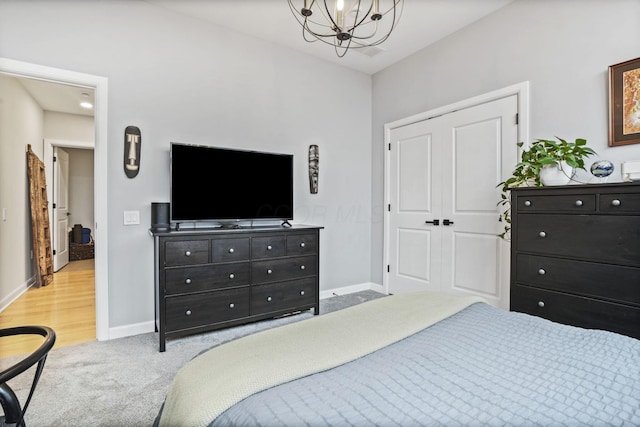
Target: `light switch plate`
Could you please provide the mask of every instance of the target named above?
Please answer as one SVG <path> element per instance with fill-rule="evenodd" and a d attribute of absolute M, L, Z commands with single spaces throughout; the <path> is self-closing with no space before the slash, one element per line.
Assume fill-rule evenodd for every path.
<path fill-rule="evenodd" d="M 123 214 L 124 220 L 124 225 L 136 225 L 140 224 L 140 220 L 139 211 L 124 211 L 124 216 Z"/>

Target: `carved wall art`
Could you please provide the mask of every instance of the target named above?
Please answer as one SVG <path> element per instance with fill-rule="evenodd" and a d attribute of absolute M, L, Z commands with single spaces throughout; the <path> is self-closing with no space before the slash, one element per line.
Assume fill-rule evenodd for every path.
<path fill-rule="evenodd" d="M 124 141 L 124 169 L 125 173 L 128 178 L 134 178 L 138 174 L 140 167 L 141 141 L 141 133 L 139 128 L 135 126 L 127 126 L 125 130 Z"/>
<path fill-rule="evenodd" d="M 318 186 L 319 164 L 319 149 L 317 145 L 309 145 L 309 172 L 310 194 L 318 194 Z"/>

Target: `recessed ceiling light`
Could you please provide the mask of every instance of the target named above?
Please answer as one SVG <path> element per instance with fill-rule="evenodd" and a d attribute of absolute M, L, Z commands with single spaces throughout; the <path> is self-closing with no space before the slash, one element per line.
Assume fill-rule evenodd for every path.
<path fill-rule="evenodd" d="M 82 108 L 89 109 L 93 108 L 93 104 L 92 104 L 88 102 L 81 102 L 80 105 Z"/>

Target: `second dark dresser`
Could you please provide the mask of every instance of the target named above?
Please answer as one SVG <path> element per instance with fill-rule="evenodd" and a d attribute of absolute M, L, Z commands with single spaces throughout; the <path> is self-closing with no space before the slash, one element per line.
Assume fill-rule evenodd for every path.
<path fill-rule="evenodd" d="M 515 188 L 511 190 L 512 210 L 511 267 L 511 310 L 536 315 L 557 322 L 592 329 L 604 329 L 640 339 L 640 183 L 604 184 Z"/>

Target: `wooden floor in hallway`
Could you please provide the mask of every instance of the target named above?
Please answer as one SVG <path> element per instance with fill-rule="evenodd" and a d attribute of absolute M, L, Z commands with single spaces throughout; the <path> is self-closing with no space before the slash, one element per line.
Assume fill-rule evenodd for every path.
<path fill-rule="evenodd" d="M 73 261 L 59 271 L 54 274 L 53 282 L 47 286 L 38 288 L 32 287 L 9 306 L 4 311 L 0 312 L 0 329 L 18 326 L 39 325 L 52 327 L 56 334 L 56 340 L 54 348 L 96 340 L 95 307 L 95 280 L 94 259 L 89 260 Z M 0 337 L 0 357 L 8 357 L 17 355 L 28 354 L 37 348 L 43 341 L 40 336 L 23 335 L 12 337 Z"/>

